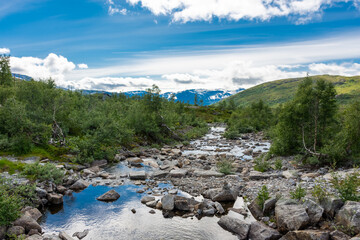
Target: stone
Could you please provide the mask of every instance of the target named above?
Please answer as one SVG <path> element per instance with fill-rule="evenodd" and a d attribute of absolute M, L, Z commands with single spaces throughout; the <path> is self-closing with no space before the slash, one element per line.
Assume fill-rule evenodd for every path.
<path fill-rule="evenodd" d="M 159 201 L 158 201 L 155 207 L 157 209 L 162 209 L 162 203 Z"/>
<path fill-rule="evenodd" d="M 142 196 L 141 203 L 145 204 L 152 201 L 155 201 L 155 197 L 149 196 L 144 196 L 143 198 Z"/>
<path fill-rule="evenodd" d="M 37 234 L 40 234 L 37 229 L 31 229 L 28 234 L 30 236 Z"/>
<path fill-rule="evenodd" d="M 41 188 L 37 187 L 36 186 L 36 190 L 35 190 L 37 194 L 40 198 L 46 198 L 47 196 L 47 191 Z"/>
<path fill-rule="evenodd" d="M 277 205 L 275 209 L 275 214 L 277 225 L 279 229 L 280 232 L 283 232 L 297 230 L 301 229 L 308 225 L 309 221 L 310 220 L 305 208 L 303 206 L 299 205 Z"/>
<path fill-rule="evenodd" d="M 129 164 L 129 165 L 138 167 L 142 166 L 141 163 L 142 165 L 143 161 L 142 159 L 137 157 L 132 157 L 134 158 L 130 158 L 126 159 Z"/>
<path fill-rule="evenodd" d="M 325 231 L 317 230 L 302 230 L 298 231 L 293 231 L 289 232 L 284 236 L 280 239 L 283 240 L 329 240 L 329 232 Z"/>
<path fill-rule="evenodd" d="M 338 223 L 352 230 L 354 233 L 359 234 L 360 232 L 360 202 L 351 201 L 347 201 L 344 206 L 340 209 L 338 213 L 336 214 L 335 219 Z"/>
<path fill-rule="evenodd" d="M 12 224 L 15 226 L 20 226 L 24 228 L 26 233 L 30 231 L 32 229 L 37 229 L 41 234 L 42 230 L 42 229 L 40 225 L 31 217 L 27 215 L 24 215 L 18 219 Z"/>
<path fill-rule="evenodd" d="M 65 240 L 74 240 L 71 236 L 66 233 L 67 232 L 61 231 L 59 235 L 60 239 Z"/>
<path fill-rule="evenodd" d="M 235 201 L 237 198 L 238 192 L 226 184 L 223 187 L 223 188 L 210 189 L 204 192 L 203 191 L 203 196 L 212 200 L 213 201 L 224 202 Z"/>
<path fill-rule="evenodd" d="M 79 239 L 82 239 L 86 237 L 88 234 L 90 230 L 88 229 L 87 229 L 82 232 L 76 232 L 71 236 L 76 237 Z"/>
<path fill-rule="evenodd" d="M 310 199 L 305 199 L 305 202 L 304 200 L 303 205 L 306 209 L 306 211 L 310 219 L 310 224 L 312 225 L 316 225 L 320 220 L 323 214 L 324 210 L 319 204 L 314 201 Z"/>
<path fill-rule="evenodd" d="M 296 178 L 299 176 L 299 172 L 296 170 L 287 170 L 282 172 L 282 176 L 287 179 Z"/>
<path fill-rule="evenodd" d="M 35 235 L 32 235 L 26 238 L 26 240 L 43 240 L 43 237 L 37 234 L 33 234 Z"/>
<path fill-rule="evenodd" d="M 335 215 L 340 209 L 344 204 L 344 202 L 339 198 L 334 198 L 330 197 L 332 198 L 326 198 L 320 203 L 323 208 L 324 208 L 324 212 L 325 216 L 329 218 L 333 218 Z"/>
<path fill-rule="evenodd" d="M 197 170 L 193 172 L 194 176 L 202 177 L 206 178 L 215 177 L 223 177 L 224 175 L 224 174 L 219 172 L 208 170 L 203 171 L 201 170 Z"/>
<path fill-rule="evenodd" d="M 133 209 L 131 209 L 131 211 L 134 215 L 136 212 L 136 211 L 133 207 Z"/>
<path fill-rule="evenodd" d="M 175 203 L 175 197 L 172 195 L 165 195 L 161 200 L 162 205 L 162 209 L 165 210 L 172 211 L 174 209 Z"/>
<path fill-rule="evenodd" d="M 0 239 L 4 239 L 6 235 L 7 231 L 7 227 L 5 226 L 0 226 Z"/>
<path fill-rule="evenodd" d="M 225 212 L 224 208 L 222 206 L 219 202 L 215 202 L 214 204 L 216 209 L 219 214 L 224 214 Z"/>
<path fill-rule="evenodd" d="M 252 223 L 251 224 L 249 234 L 249 239 L 254 240 L 276 240 L 280 238 L 281 238 L 282 235 L 277 231 L 276 230 L 269 227 L 263 223 L 257 221 Z"/>
<path fill-rule="evenodd" d="M 238 237 L 239 239 L 243 239 L 243 240 L 247 239 L 250 228 L 250 224 L 247 223 L 239 219 L 227 216 L 222 216 L 218 222 L 219 225 L 226 230 L 235 233 Z"/>
<path fill-rule="evenodd" d="M 151 214 L 155 214 L 156 213 L 155 210 L 150 210 L 149 213 Z"/>
<path fill-rule="evenodd" d="M 33 218 L 36 222 L 37 221 L 42 217 L 42 213 L 36 208 L 31 208 L 31 207 L 27 209 L 24 212 L 24 214 L 29 216 Z"/>
<path fill-rule="evenodd" d="M 14 226 L 10 227 L 7 231 L 7 235 L 14 235 L 18 236 L 22 234 L 25 234 L 25 230 L 24 227 L 20 226 Z"/>
<path fill-rule="evenodd" d="M 215 208 L 211 207 L 208 208 L 204 209 L 203 210 L 203 215 L 206 216 L 213 216 L 214 215 L 216 211 Z"/>
<path fill-rule="evenodd" d="M 264 216 L 263 213 L 262 209 L 261 208 L 257 203 L 256 199 L 254 199 L 248 206 L 248 208 L 253 216 L 254 216 L 255 219 L 259 220 Z"/>
<path fill-rule="evenodd" d="M 153 208 L 155 208 L 158 201 L 156 200 L 148 202 L 147 201 L 146 206 Z"/>
<path fill-rule="evenodd" d="M 52 194 L 48 194 L 47 200 L 48 200 L 50 204 L 56 205 L 64 203 L 63 202 L 63 196 L 60 194 L 54 194 L 50 193 Z"/>
<path fill-rule="evenodd" d="M 156 178 L 160 178 L 165 177 L 170 173 L 167 171 L 158 170 L 154 171 L 151 175 L 151 177 Z"/>
<path fill-rule="evenodd" d="M 120 194 L 118 193 L 114 190 L 111 190 L 98 197 L 97 200 L 102 201 L 110 202 L 115 201 L 120 198 Z"/>
<path fill-rule="evenodd" d="M 57 192 L 62 193 L 60 194 L 64 194 L 67 189 L 65 189 L 67 188 L 61 185 L 60 185 L 56 187 Z"/>
<path fill-rule="evenodd" d="M 169 174 L 170 177 L 179 178 L 185 177 L 185 175 L 186 175 L 188 171 L 184 169 L 173 169 L 175 170 L 171 170 Z"/>
<path fill-rule="evenodd" d="M 172 149 L 171 152 L 173 155 L 181 155 L 182 153 L 180 149 Z"/>
<path fill-rule="evenodd" d="M 78 191 L 86 189 L 90 184 L 89 183 L 85 181 L 80 179 L 81 180 L 77 180 L 74 184 L 73 183 L 70 187 L 71 190 Z"/>
<path fill-rule="evenodd" d="M 344 233 L 338 230 L 336 230 L 330 233 L 331 240 L 349 240 L 351 237 Z"/>
<path fill-rule="evenodd" d="M 49 235 L 51 234 L 46 234 L 44 235 L 43 236 L 43 240 L 62 240 L 59 238 L 60 237 L 54 234 Z"/>
<path fill-rule="evenodd" d="M 182 199 L 176 199 L 174 202 L 174 208 L 181 211 L 189 211 L 190 209 L 190 207 L 189 200 L 185 198 L 180 198 Z"/>
<path fill-rule="evenodd" d="M 146 180 L 146 172 L 144 171 L 133 171 L 135 172 L 130 172 L 129 176 L 131 180 Z"/>
<path fill-rule="evenodd" d="M 99 167 L 103 167 L 107 165 L 108 164 L 107 160 L 103 159 L 104 160 L 96 160 L 91 163 L 91 167 L 97 167 L 95 166 Z"/>
<path fill-rule="evenodd" d="M 263 211 L 263 213 L 267 214 L 271 212 L 271 211 L 275 209 L 276 204 L 277 200 L 275 197 L 273 197 L 269 199 L 264 202 Z"/>

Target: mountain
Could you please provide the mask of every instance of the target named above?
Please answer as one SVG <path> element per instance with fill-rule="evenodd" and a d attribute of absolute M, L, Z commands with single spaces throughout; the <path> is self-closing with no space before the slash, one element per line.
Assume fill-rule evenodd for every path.
<path fill-rule="evenodd" d="M 30 81 L 32 78 L 28 76 L 20 74 L 12 73 L 14 74 L 12 74 L 14 78 L 15 76 L 15 78 L 27 81 Z"/>
<path fill-rule="evenodd" d="M 231 100 L 234 101 L 237 106 L 244 106 L 248 105 L 261 99 L 262 100 L 267 103 L 271 106 L 275 107 L 292 99 L 295 94 L 297 87 L 305 78 L 294 78 L 290 79 L 286 79 L 268 82 L 255 86 L 233 95 L 223 100 L 223 101 L 227 102 Z M 360 99 L 360 76 L 346 77 L 342 76 L 322 75 L 310 77 L 314 80 L 318 79 L 322 79 L 333 83 L 337 92 L 337 98 L 340 104 L 343 105 L 347 103 L 356 98 Z"/>

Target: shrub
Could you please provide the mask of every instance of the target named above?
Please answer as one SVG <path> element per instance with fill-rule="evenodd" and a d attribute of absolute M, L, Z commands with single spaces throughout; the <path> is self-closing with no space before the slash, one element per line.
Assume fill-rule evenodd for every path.
<path fill-rule="evenodd" d="M 336 190 L 337 190 L 339 194 L 341 199 L 344 201 L 360 201 L 360 195 L 357 190 L 360 186 L 360 178 L 359 180 L 360 175 L 359 171 L 352 172 L 354 173 L 348 174 L 343 180 L 338 174 L 334 173 L 332 174 L 332 178 L 331 182 Z"/>
<path fill-rule="evenodd" d="M 62 181 L 64 176 L 64 172 L 56 167 L 54 164 L 48 163 L 42 165 L 38 162 L 37 162 L 33 164 L 27 164 L 24 168 L 22 174 L 25 175 L 30 178 L 35 180 L 46 181 L 51 181 L 55 183 L 56 184 L 60 184 Z"/>
<path fill-rule="evenodd" d="M 219 170 L 219 172 L 223 173 L 227 175 L 232 173 L 233 171 L 232 161 L 226 159 L 222 159 L 222 160 L 217 162 L 217 166 Z"/>
<path fill-rule="evenodd" d="M 281 170 L 283 165 L 282 164 L 282 160 L 280 159 L 276 159 L 274 163 L 274 166 L 276 170 Z"/>
<path fill-rule="evenodd" d="M 269 170 L 270 168 L 270 164 L 265 158 L 259 157 L 254 160 L 255 165 L 254 168 L 257 171 L 261 172 L 265 172 Z"/>
<path fill-rule="evenodd" d="M 320 182 L 316 184 L 311 192 L 312 196 L 319 202 L 322 202 L 329 194 L 321 183 Z"/>
<path fill-rule="evenodd" d="M 306 196 L 306 190 L 299 184 L 295 190 L 296 191 L 291 191 L 290 194 L 292 199 L 300 200 L 302 198 Z"/>
<path fill-rule="evenodd" d="M 257 203 L 261 208 L 262 209 L 266 200 L 270 199 L 268 189 L 266 185 L 263 185 L 261 189 L 259 190 L 256 200 Z"/>
<path fill-rule="evenodd" d="M 18 171 L 21 171 L 23 168 L 24 164 L 18 162 L 14 162 L 9 160 L 5 158 L 1 159 L 0 160 L 0 172 L 4 172 L 5 171 L 9 172 L 9 174 L 13 174 Z"/>

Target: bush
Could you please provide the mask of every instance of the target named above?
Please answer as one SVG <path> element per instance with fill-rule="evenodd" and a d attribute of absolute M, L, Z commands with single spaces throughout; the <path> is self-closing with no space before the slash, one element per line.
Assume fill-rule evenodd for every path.
<path fill-rule="evenodd" d="M 261 189 L 259 190 L 256 200 L 257 203 L 261 208 L 262 209 L 266 200 L 270 199 L 268 189 L 266 185 L 263 185 Z"/>
<path fill-rule="evenodd" d="M 9 160 L 5 158 L 1 159 L 0 160 L 0 172 L 2 172 L 6 171 L 10 174 L 14 174 L 14 173 L 22 170 L 24 166 L 24 164 L 23 163 L 15 162 Z"/>
<path fill-rule="evenodd" d="M 41 165 L 38 161 L 37 163 L 25 165 L 24 169 L 22 173 L 24 175 L 34 180 L 47 181 L 51 181 L 55 183 L 56 184 L 60 184 L 62 181 L 64 176 L 64 172 L 56 167 L 54 164 L 48 163 Z"/>
<path fill-rule="evenodd" d="M 254 160 L 255 166 L 254 165 L 254 170 L 261 172 L 265 172 L 269 170 L 270 168 L 270 163 L 265 159 L 267 158 L 264 158 L 260 156 L 261 157 L 259 157 Z"/>
<path fill-rule="evenodd" d="M 281 170 L 283 165 L 282 164 L 282 160 L 280 159 L 276 159 L 274 163 L 275 170 Z"/>
<path fill-rule="evenodd" d="M 332 178 L 331 182 L 336 190 L 337 190 L 339 194 L 341 199 L 344 201 L 360 201 L 360 195 L 358 191 L 358 189 L 360 186 L 360 178 L 359 180 L 360 175 L 359 171 L 356 171 L 352 173 L 347 175 L 344 179 L 341 179 L 341 177 L 335 173 L 332 174 Z"/>
<path fill-rule="evenodd" d="M 311 192 L 312 196 L 319 202 L 321 202 L 328 197 L 329 193 L 327 192 L 325 187 L 320 183 L 320 182 L 316 184 Z"/>
<path fill-rule="evenodd" d="M 303 187 L 299 184 L 295 190 L 296 191 L 291 191 L 290 194 L 292 199 L 301 200 L 301 198 L 305 197 L 306 195 L 306 190 L 302 188 Z"/>
<path fill-rule="evenodd" d="M 223 173 L 227 175 L 233 173 L 233 168 L 232 164 L 233 162 L 229 160 L 225 159 L 221 159 L 223 160 L 217 162 L 217 166 L 219 170 L 219 172 Z"/>

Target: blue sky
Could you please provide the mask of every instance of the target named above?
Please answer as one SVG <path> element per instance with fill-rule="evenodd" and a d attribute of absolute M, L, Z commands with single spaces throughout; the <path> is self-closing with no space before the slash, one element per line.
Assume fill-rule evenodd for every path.
<path fill-rule="evenodd" d="M 37 79 L 53 77 L 59 86 L 81 89 L 91 89 L 113 91 L 125 91 L 143 89 L 155 84 L 165 91 L 173 91 L 193 88 L 228 89 L 246 88 L 264 82 L 283 78 L 305 76 L 308 71 L 311 75 L 323 74 L 360 75 L 360 1 L 331 0 L 88 0 L 0 0 L 0 53 L 10 53 L 13 72 L 26 74 Z"/>

